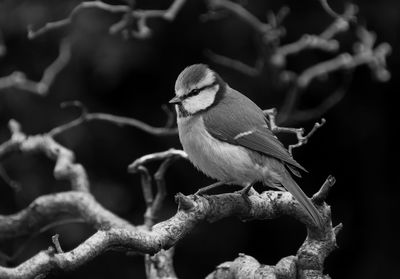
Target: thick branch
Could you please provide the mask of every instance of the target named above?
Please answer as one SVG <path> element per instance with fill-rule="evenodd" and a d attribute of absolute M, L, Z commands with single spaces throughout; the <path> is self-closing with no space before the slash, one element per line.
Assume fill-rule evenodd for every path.
<path fill-rule="evenodd" d="M 233 193 L 202 197 L 177 195 L 177 201 L 191 206 L 180 206 L 180 210 L 171 218 L 154 226 L 151 231 L 131 226 L 97 204 L 88 194 L 72 192 L 45 196 L 37 199 L 26 209 L 16 214 L 0 217 L 0 237 L 7 238 L 20 234 L 19 229 L 26 233 L 27 222 L 32 230 L 37 228 L 45 222 L 57 217 L 60 213 L 73 212 L 97 227 L 101 227 L 101 229 L 76 248 L 68 252 L 55 254 L 54 251 L 43 251 L 16 267 L 12 268 L 0 267 L 0 278 L 33 278 L 38 275 L 45 274 L 56 269 L 68 270 L 75 269 L 105 251 L 117 247 L 124 250 L 153 254 L 159 251 L 173 246 L 203 220 L 214 221 L 231 216 L 237 216 L 243 219 L 267 219 L 276 218 L 282 215 L 290 215 L 308 226 L 308 241 L 312 241 L 313 247 L 318 246 L 320 250 L 331 248 L 333 231 L 330 221 L 329 207 L 325 205 L 319 209 L 326 220 L 324 229 L 321 231 L 313 225 L 312 221 L 289 192 L 267 191 L 259 195 L 254 195 L 246 197 L 238 193 Z M 305 268 L 322 270 L 320 264 L 316 266 L 307 266 Z M 317 257 L 317 262 L 323 261 L 325 257 Z"/>
<path fill-rule="evenodd" d="M 73 152 L 59 144 L 50 136 L 46 134 L 42 135 L 26 136 L 21 132 L 19 125 L 16 121 L 11 120 L 9 124 L 12 134 L 11 139 L 5 142 L 0 145 L 0 159 L 16 151 L 20 151 L 24 153 L 29 153 L 42 152 L 48 157 L 56 162 L 53 173 L 56 179 L 68 179 L 70 182 L 73 190 L 88 192 L 89 190 L 89 181 L 85 170 L 81 164 L 75 163 L 75 156 Z"/>
<path fill-rule="evenodd" d="M 31 234 L 45 226 L 53 221 L 57 221 L 60 217 L 67 218 L 74 217 L 79 217 L 92 226 L 97 229 L 104 229 L 112 227 L 125 227 L 129 226 L 128 222 L 124 221 L 101 206 L 90 194 L 81 192 L 72 191 L 42 196 L 33 201 L 29 206 L 18 213 L 6 216 L 0 215 L 0 240 L 8 239 Z"/>
<path fill-rule="evenodd" d="M 249 278 L 270 278 L 291 279 L 295 279 L 297 270 L 296 266 L 296 262 L 297 258 L 294 256 L 289 256 L 282 259 L 278 262 L 276 266 L 273 266 L 261 264 L 254 258 L 250 256 L 243 254 L 239 254 L 238 258 L 231 262 L 226 262 L 221 264 L 210 274 L 205 279 L 221 279 L 228 278 L 232 279 Z"/>

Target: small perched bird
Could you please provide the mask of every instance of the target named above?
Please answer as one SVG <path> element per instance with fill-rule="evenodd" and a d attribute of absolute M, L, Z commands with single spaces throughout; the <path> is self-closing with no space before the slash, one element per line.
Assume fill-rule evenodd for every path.
<path fill-rule="evenodd" d="M 197 168 L 208 176 L 226 184 L 240 185 L 249 189 L 255 182 L 261 182 L 270 187 L 288 190 L 300 204 L 317 226 L 322 227 L 322 219 L 319 213 L 311 201 L 294 181 L 289 171 L 300 177 L 298 169 L 306 171 L 301 165 L 295 161 L 280 141 L 274 136 L 269 127 L 269 122 L 261 109 L 247 97 L 230 87 L 219 75 L 204 64 L 195 64 L 184 69 L 177 78 L 175 85 L 175 97 L 169 101 L 176 105 L 179 135 L 182 145 L 190 160 Z"/>

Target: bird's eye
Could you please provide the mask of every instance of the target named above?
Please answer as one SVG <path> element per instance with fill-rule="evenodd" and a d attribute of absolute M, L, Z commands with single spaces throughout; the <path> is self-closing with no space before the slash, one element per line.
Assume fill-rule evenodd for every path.
<path fill-rule="evenodd" d="M 192 95 L 197 95 L 200 91 L 200 89 L 194 88 L 196 89 L 192 89 L 190 93 Z"/>

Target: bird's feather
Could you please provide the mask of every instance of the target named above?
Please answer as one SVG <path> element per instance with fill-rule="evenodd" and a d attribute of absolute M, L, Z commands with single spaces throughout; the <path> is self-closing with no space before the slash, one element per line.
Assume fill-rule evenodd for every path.
<path fill-rule="evenodd" d="M 282 161 L 287 164 L 306 171 L 299 163 L 295 161 L 284 146 L 274 135 L 269 128 L 269 123 L 261 109 L 253 102 L 245 96 L 241 94 L 228 86 L 227 90 L 230 90 L 219 103 L 217 109 L 211 108 L 203 114 L 204 123 L 207 130 L 212 136 L 219 140 L 227 142 L 231 144 L 239 145 L 266 155 L 271 156 Z"/>
<path fill-rule="evenodd" d="M 297 184 L 291 177 L 287 172 L 284 172 L 281 181 L 282 185 L 292 194 L 311 218 L 316 226 L 320 227 L 318 228 L 323 228 L 324 223 L 322 218 L 318 211 L 312 202 L 301 189 Z"/>

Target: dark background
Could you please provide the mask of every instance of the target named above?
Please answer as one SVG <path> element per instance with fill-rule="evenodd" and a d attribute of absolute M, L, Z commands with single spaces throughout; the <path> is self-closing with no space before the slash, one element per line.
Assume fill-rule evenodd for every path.
<path fill-rule="evenodd" d="M 161 107 L 173 96 L 175 78 L 185 66 L 199 62 L 208 63 L 233 87 L 255 100 L 262 108 L 279 107 L 283 99 L 283 93 L 272 85 L 267 72 L 255 77 L 249 77 L 213 63 L 203 53 L 207 49 L 250 63 L 255 60 L 254 31 L 232 16 L 215 21 L 201 22 L 198 17 L 207 10 L 202 1 L 188 1 L 174 22 L 168 23 L 161 20 L 150 21 L 154 36 L 147 40 L 123 40 L 119 35 L 108 35 L 108 27 L 119 18 L 104 12 L 89 10 L 80 13 L 68 28 L 52 31 L 34 40 L 26 39 L 26 27 L 29 23 L 40 27 L 45 22 L 63 18 L 79 1 L 11 0 L 0 3 L 0 25 L 8 53 L 0 59 L 0 77 L 17 70 L 24 71 L 32 80 L 39 80 L 45 67 L 57 57 L 59 41 L 67 35 L 72 39 L 72 60 L 55 81 L 45 98 L 15 89 L 8 89 L 0 91 L 0 142 L 10 138 L 6 123 L 12 118 L 20 122 L 27 134 L 43 133 L 76 117 L 78 113 L 75 109 L 61 110 L 58 104 L 70 100 L 81 100 L 92 112 L 103 112 L 137 118 L 155 126 L 162 126 L 166 119 Z M 399 210 L 397 189 L 399 185 L 396 141 L 399 75 L 400 2 L 396 0 L 374 1 L 355 1 L 360 8 L 359 21 L 378 34 L 378 42 L 389 42 L 394 50 L 387 62 L 393 78 L 385 84 L 373 79 L 367 67 L 358 67 L 345 98 L 325 115 L 328 124 L 315 134 L 307 145 L 294 151 L 295 158 L 310 171 L 299 183 L 309 195 L 316 191 L 330 173 L 338 180 L 328 199 L 335 224 L 342 222 L 345 226 L 338 238 L 339 249 L 333 252 L 326 261 L 326 271 L 334 278 L 398 278 L 399 246 L 397 224 Z M 180 146 L 178 137 L 157 137 L 133 128 L 121 128 L 108 123 L 96 122 L 80 126 L 59 136 L 58 141 L 75 152 L 78 161 L 86 167 L 92 186 L 92 192 L 101 204 L 118 215 L 136 224 L 141 224 L 144 206 L 138 175 L 128 175 L 126 166 L 141 155 Z M 222 262 L 235 259 L 239 252 L 249 254 L 265 264 L 275 264 L 280 258 L 295 253 L 306 236 L 305 227 L 289 217 L 277 220 L 255 221 L 243 223 L 233 217 L 213 224 L 203 223 L 176 246 L 175 267 L 180 278 L 203 278 Z M 0 214 L 9 214 L 22 209 L 38 196 L 70 189 L 65 181 L 56 181 L 52 175 L 53 163 L 43 155 L 26 155 L 16 154 L 1 162 L 9 175 L 21 185 L 22 191 L 15 193 L 4 181 L 0 181 Z M 332 20 L 315 0 L 302 1 L 249 1 L 247 8 L 264 21 L 267 10 L 277 11 L 282 5 L 288 5 L 292 11 L 284 24 L 287 30 L 284 42 L 292 42 L 305 33 L 320 33 Z M 144 278 L 143 257 L 129 257 L 117 252 L 108 252 L 75 271 L 49 276 L 53 278 Z M 64 250 L 72 249 L 92 233 L 92 229 L 82 224 L 71 224 L 58 227 L 38 236 L 27 244 L 23 238 L 0 244 L 0 250 L 10 255 L 24 244 L 25 248 L 14 264 L 21 262 L 51 245 L 51 236 L 58 232 Z M 164 218 L 172 216 L 177 209 L 172 198 L 176 192 L 190 193 L 211 182 L 185 161 L 179 161 L 170 168 L 166 178 L 169 195 L 165 204 Z M 301 102 L 302 107 L 311 106 L 330 94 L 346 73 L 335 73 L 326 80 L 313 82 Z M 289 60 L 288 68 L 298 72 L 315 63 L 336 56 L 320 51 L 305 51 Z M 138 1 L 139 8 L 166 8 L 170 1 Z M 351 45 L 355 38 L 351 31 L 338 37 L 343 44 Z M 336 0 L 332 8 L 341 12 L 344 3 Z M 310 122 L 298 124 L 309 129 L 314 123 Z M 156 170 L 157 163 L 150 170 Z"/>

